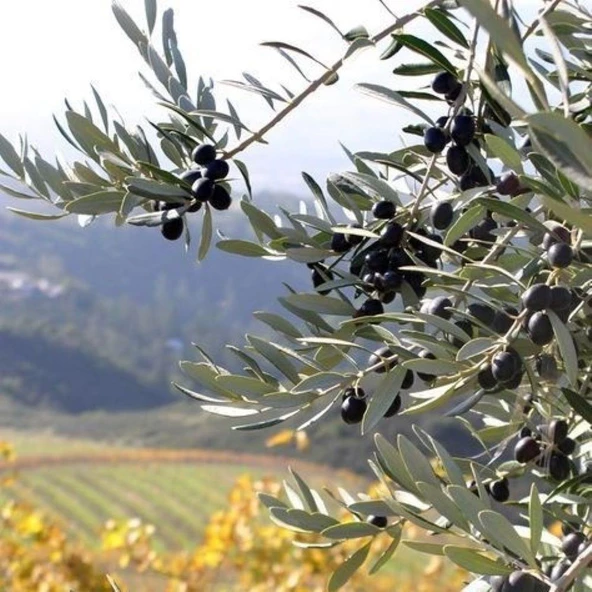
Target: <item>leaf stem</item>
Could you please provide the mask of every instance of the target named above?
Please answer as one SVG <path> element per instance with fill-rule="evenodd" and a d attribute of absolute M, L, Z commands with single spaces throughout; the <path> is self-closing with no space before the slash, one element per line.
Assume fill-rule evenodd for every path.
<path fill-rule="evenodd" d="M 262 140 L 264 136 L 320 87 L 331 79 L 341 68 L 347 59 L 345 56 L 335 62 L 331 67 L 315 80 L 280 111 L 267 123 L 255 133 L 240 144 L 225 154 L 226 159 L 231 159 L 255 142 Z M 432 0 L 425 5 L 422 9 L 408 14 L 401 17 L 389 26 L 371 38 L 370 41 L 375 44 L 382 40 L 395 30 L 408 24 L 423 14 L 421 10 L 438 6 L 443 0 Z"/>

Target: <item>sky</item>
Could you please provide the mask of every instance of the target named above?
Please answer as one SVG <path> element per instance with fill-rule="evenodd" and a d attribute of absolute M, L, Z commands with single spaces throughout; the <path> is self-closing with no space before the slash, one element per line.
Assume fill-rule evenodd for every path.
<path fill-rule="evenodd" d="M 64 114 L 64 96 L 76 105 L 91 97 L 90 84 L 94 84 L 107 104 L 115 104 L 128 123 L 144 123 L 147 116 L 154 120 L 165 117 L 139 79 L 137 71 L 148 72 L 140 56 L 113 19 L 110 0 L 22 0 L 5 2 L 0 23 L 0 51 L 4 85 L 0 105 L 0 131 L 13 141 L 25 130 L 31 143 L 39 147 L 45 156 L 69 151 L 52 123 L 52 114 Z M 218 0 L 214 3 L 183 0 L 159 0 L 160 11 L 170 6 L 175 10 L 177 34 L 194 86 L 200 74 L 214 79 L 222 96 L 228 96 L 252 130 L 273 115 L 261 98 L 219 84 L 223 79 L 240 79 L 242 71 L 251 73 L 273 89 L 281 82 L 297 94 L 307 83 L 275 52 L 258 44 L 263 41 L 284 41 L 304 48 L 326 63 L 332 63 L 344 53 L 345 45 L 327 25 L 296 7 L 307 0 Z M 366 82 L 401 88 L 391 71 L 401 60 L 379 61 L 376 56 L 380 49 L 363 51 L 342 69 L 340 83 L 320 90 L 268 135 L 270 146 L 254 146 L 240 156 L 248 164 L 256 189 L 280 190 L 300 193 L 307 192 L 299 174 L 305 170 L 322 182 L 329 173 L 351 168 L 338 142 L 353 150 L 391 151 L 403 145 L 399 129 L 410 121 L 409 113 L 360 94 L 352 88 L 355 83 Z M 330 15 L 343 31 L 361 23 L 374 33 L 393 20 L 378 0 L 359 0 L 309 0 L 309 4 Z M 121 0 L 122 4 L 145 29 L 144 0 Z M 424 5 L 423 0 L 389 1 L 398 16 Z M 419 36 L 427 34 L 427 25 L 418 23 L 409 30 Z M 303 62 L 310 76 L 318 76 L 322 71 Z"/>

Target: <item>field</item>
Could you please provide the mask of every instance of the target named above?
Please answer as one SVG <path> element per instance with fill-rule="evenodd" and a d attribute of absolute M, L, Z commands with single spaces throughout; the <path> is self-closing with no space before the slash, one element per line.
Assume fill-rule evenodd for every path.
<path fill-rule="evenodd" d="M 365 490 L 368 484 L 366 480 L 354 474 L 287 458 L 204 450 L 145 449 L 103 445 L 84 440 L 75 440 L 48 434 L 1 430 L 0 440 L 12 442 L 17 453 L 16 478 L 11 485 L 0 490 L 0 504 L 10 497 L 30 502 L 58 520 L 67 532 L 90 549 L 98 549 L 100 529 L 108 519 L 124 519 L 137 518 L 156 527 L 155 542 L 158 551 L 189 551 L 201 542 L 204 527 L 214 512 L 228 506 L 227 495 L 239 476 L 248 474 L 256 478 L 266 476 L 278 481 L 288 477 L 288 466 L 293 466 L 315 486 L 340 484 L 352 492 Z M 400 582 L 409 582 L 426 568 L 431 560 L 402 546 L 384 570 Z M 126 570 L 126 580 L 134 590 L 163 590 L 163 582 L 157 578 L 134 575 Z M 446 581 L 449 568 L 438 569 L 430 584 Z"/>
<path fill-rule="evenodd" d="M 0 439 L 13 443 L 17 454 L 17 479 L 6 491 L 0 490 L 0 503 L 11 496 L 28 501 L 45 510 L 62 522 L 70 533 L 92 548 L 97 545 L 99 528 L 109 519 L 137 518 L 156 526 L 156 541 L 159 549 L 173 551 L 192 549 L 199 541 L 203 528 L 212 513 L 224 507 L 229 490 L 239 476 L 249 474 L 256 478 L 265 476 L 281 479 L 286 477 L 289 463 L 313 480 L 330 482 L 337 471 L 309 463 L 295 462 L 283 458 L 199 450 L 139 449 L 101 445 L 82 440 L 72 440 L 51 435 L 30 434 L 14 431 L 2 431 Z M 353 474 L 339 472 L 340 482 L 358 487 L 364 487 L 364 481 Z"/>

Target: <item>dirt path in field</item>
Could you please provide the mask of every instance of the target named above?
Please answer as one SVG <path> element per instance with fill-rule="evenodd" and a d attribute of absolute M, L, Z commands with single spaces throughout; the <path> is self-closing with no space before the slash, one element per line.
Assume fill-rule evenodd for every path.
<path fill-rule="evenodd" d="M 287 471 L 288 467 L 292 467 L 299 472 L 330 474 L 356 481 L 364 481 L 363 477 L 348 471 L 288 457 L 240 453 L 231 451 L 223 451 L 199 449 L 180 450 L 154 449 L 124 449 L 116 451 L 78 452 L 49 455 L 34 455 L 18 458 L 13 462 L 0 461 L 0 473 L 12 470 L 20 471 L 37 469 L 42 467 L 84 464 L 137 464 L 164 463 L 208 464 L 221 465 L 241 465 L 271 470 L 275 473 Z"/>

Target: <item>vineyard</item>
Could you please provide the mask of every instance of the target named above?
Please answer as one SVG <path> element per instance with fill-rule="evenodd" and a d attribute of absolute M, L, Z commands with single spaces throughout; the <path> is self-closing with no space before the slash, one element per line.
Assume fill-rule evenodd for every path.
<path fill-rule="evenodd" d="M 291 463 L 321 481 L 327 481 L 330 469 L 310 463 L 296 463 L 287 458 L 201 450 L 173 450 L 102 447 L 83 440 L 71 441 L 54 437 L 23 436 L 14 432 L 18 461 L 12 465 L 4 465 L 4 469 L 16 470 L 17 478 L 0 493 L 0 504 L 13 496 L 46 511 L 65 525 L 69 533 L 91 548 L 98 544 L 98 532 L 107 520 L 137 518 L 156 527 L 155 541 L 158 549 L 170 551 L 189 550 L 199 543 L 203 529 L 211 515 L 224 507 L 228 492 L 239 477 L 248 474 L 255 478 L 267 476 L 284 477 Z M 350 485 L 359 486 L 363 481 L 355 475 L 341 472 L 339 476 L 348 480 Z"/>
<path fill-rule="evenodd" d="M 258 582 L 260 575 L 250 576 L 242 561 L 265 573 L 269 562 L 276 562 L 280 548 L 286 571 L 275 576 L 280 583 L 303 561 L 305 551 L 292 546 L 290 538 L 260 515 L 260 506 L 255 497 L 256 482 L 272 484 L 289 476 L 288 467 L 292 466 L 320 487 L 329 485 L 337 479 L 349 490 L 367 489 L 369 484 L 354 474 L 288 458 L 203 450 L 141 449 L 99 445 L 94 442 L 16 432 L 2 432 L 0 439 L 10 439 L 15 443 L 16 461 L 0 463 L 0 476 L 4 477 L 4 487 L 0 488 L 0 508 L 11 499 L 29 503 L 58 524 L 73 542 L 88 550 L 99 574 L 109 572 L 118 577 L 125 590 L 164 591 L 169 580 L 152 569 L 138 571 L 131 565 L 122 565 L 113 549 L 105 556 L 105 524 L 109 521 L 125 529 L 131 518 L 141 525 L 153 525 L 155 529 L 149 540 L 158 562 L 168 561 L 169 571 L 176 569 L 185 574 L 197 573 L 196 589 L 216 590 L 240 590 L 239 579 L 253 577 L 249 586 Z M 438 583 L 445 591 L 463 575 L 441 561 L 426 561 L 423 556 L 403 546 L 385 568 L 385 574 L 396 575 L 402 590 L 416 589 L 416 583 L 428 592 Z M 224 571 L 194 562 L 197 557 L 215 555 L 218 545 L 222 545 L 222 557 L 238 553 Z M 251 538 L 281 542 L 270 557 L 258 554 L 257 547 L 252 547 Z M 367 580 L 363 579 L 347 588 L 352 591 L 366 589 Z M 315 586 L 324 585 L 324 569 L 320 565 Z M 381 577 L 372 579 L 378 591 L 388 581 Z M 308 564 L 314 566 L 322 555 L 309 555 Z M 261 591 L 270 589 L 271 583 L 259 583 Z"/>

